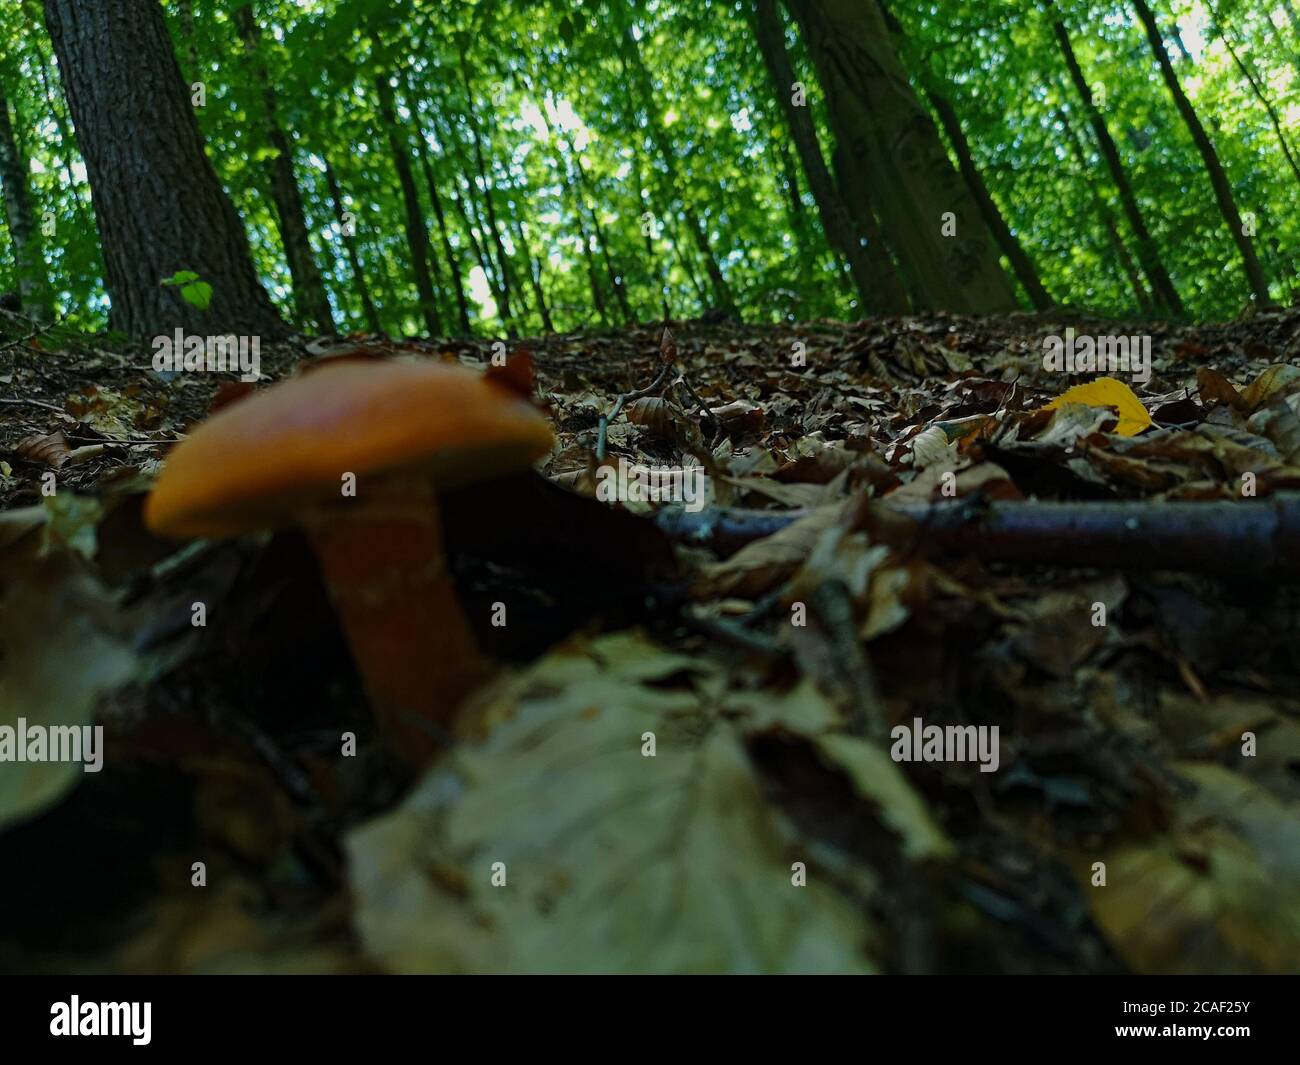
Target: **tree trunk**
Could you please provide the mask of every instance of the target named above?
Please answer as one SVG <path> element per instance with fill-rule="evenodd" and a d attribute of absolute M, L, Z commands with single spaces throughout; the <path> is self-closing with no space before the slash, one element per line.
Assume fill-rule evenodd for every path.
<path fill-rule="evenodd" d="M 645 112 L 648 131 L 662 159 L 682 206 L 682 211 L 689 233 L 701 256 L 710 281 L 715 310 L 728 314 L 736 314 L 735 302 L 713 250 L 705 227 L 689 200 L 680 179 L 675 150 L 655 106 L 652 82 L 640 53 L 640 48 L 624 16 L 621 28 L 621 46 Z M 626 9 L 619 5 L 619 13 L 625 16 Z"/>
<path fill-rule="evenodd" d="M 809 107 L 795 105 L 793 98 L 794 72 L 785 45 L 784 27 L 775 0 L 758 0 L 756 5 L 755 36 L 773 85 L 773 89 L 800 157 L 829 244 L 848 265 L 865 311 L 886 314 L 905 314 L 909 307 L 907 293 L 879 234 L 874 213 L 869 207 L 874 237 L 869 234 L 864 242 L 825 162 Z"/>
<path fill-rule="evenodd" d="M 1063 109 L 1057 109 L 1056 115 L 1063 128 L 1073 155 L 1078 163 L 1081 173 L 1096 207 L 1116 259 L 1134 294 L 1138 308 L 1146 313 L 1152 310 L 1151 299 L 1143 284 L 1132 256 L 1124 243 L 1117 224 L 1109 208 L 1091 177 L 1089 165 L 1083 146 Z"/>
<path fill-rule="evenodd" d="M 872 209 L 868 188 L 879 194 L 882 229 L 918 306 L 977 314 L 1015 310 L 1016 300 L 979 211 L 959 174 L 954 170 L 931 119 L 914 92 L 894 50 L 880 8 L 862 0 L 786 0 L 801 27 L 829 107 L 831 122 L 839 146 L 841 192 L 859 220 Z"/>
<path fill-rule="evenodd" d="M 1219 38 L 1224 44 L 1237 68 L 1247 82 L 1253 94 L 1265 110 L 1283 153 L 1296 180 L 1300 185 L 1300 166 L 1297 162 L 1283 129 L 1279 115 L 1272 101 L 1257 77 L 1234 46 L 1230 38 L 1232 31 L 1222 18 L 1215 5 L 1211 3 L 1209 7 L 1217 25 Z"/>
<path fill-rule="evenodd" d="M 463 336 L 472 336 L 468 300 L 464 287 L 460 256 L 451 241 L 444 205 L 430 159 L 428 145 L 421 116 L 424 110 L 421 101 L 408 81 L 406 85 L 406 92 L 416 130 L 417 155 L 437 224 L 446 266 L 451 277 L 456 306 L 458 325 Z"/>
<path fill-rule="evenodd" d="M 628 300 L 622 276 L 614 264 L 610 254 L 608 241 L 596 210 L 596 199 L 588 183 L 581 155 L 573 148 L 571 139 L 565 138 L 565 146 L 573 158 L 578 185 L 578 195 L 586 206 L 596 240 L 600 250 L 607 278 L 625 324 L 632 324 L 635 319 Z"/>
<path fill-rule="evenodd" d="M 380 73 L 375 79 L 381 120 L 384 124 L 401 190 L 405 209 L 405 231 L 411 258 L 411 264 L 423 318 L 430 336 L 438 336 L 443 332 L 437 306 L 437 300 L 428 264 L 429 248 L 427 227 L 419 200 L 403 130 L 398 124 L 391 85 L 386 75 Z"/>
<path fill-rule="evenodd" d="M 514 238 L 518 245 L 529 268 L 529 279 L 537 304 L 544 332 L 553 333 L 555 329 L 542 283 L 542 262 L 534 257 L 530 249 L 523 223 L 516 218 L 512 218 Z"/>
<path fill-rule="evenodd" d="M 574 222 L 578 229 L 582 253 L 586 263 L 593 306 L 602 325 L 609 325 L 609 318 L 606 302 L 600 284 L 599 273 L 591 247 L 591 239 L 584 224 L 582 206 L 579 194 L 569 172 L 569 164 L 566 156 L 565 169 L 564 190 L 571 200 Z"/>
<path fill-rule="evenodd" d="M 371 332 L 383 332 L 379 316 L 360 262 L 354 226 L 349 225 L 348 214 L 343 202 L 343 195 L 333 168 L 328 159 L 323 157 L 325 165 L 325 176 L 335 215 L 353 274 L 354 284 L 361 300 L 366 323 Z"/>
<path fill-rule="evenodd" d="M 661 307 L 665 323 L 671 318 L 667 269 L 656 247 L 652 233 L 654 216 L 645 186 L 645 166 L 643 156 L 643 144 L 636 138 L 632 138 L 632 149 L 638 202 L 642 217 L 638 219 L 646 257 L 646 273 L 653 285 L 658 285 L 657 302 Z M 635 130 L 637 126 L 634 107 L 628 87 L 629 75 L 625 54 L 619 53 L 622 76 L 622 90 L 620 97 L 627 130 Z"/>
<path fill-rule="evenodd" d="M 245 231 L 204 150 L 203 141 L 157 0 L 116 0 L 111 4 L 85 0 L 44 0 L 47 27 L 53 41 L 89 179 L 105 262 L 113 328 L 132 334 L 161 335 L 182 328 L 196 333 L 218 331 L 278 336 L 287 331 L 254 271 Z M 212 287 L 210 311 L 200 311 L 182 299 L 178 288 L 160 283 L 182 269 L 192 271 Z"/>
<path fill-rule="evenodd" d="M 1255 299 L 1265 305 L 1271 303 L 1267 279 L 1240 214 L 1229 182 L 1217 152 L 1178 80 L 1151 9 L 1144 0 L 1133 0 L 1133 6 L 1144 27 L 1149 42 L 1169 91 L 1201 155 L 1209 175 L 1220 211 L 1239 250 L 1250 289 Z"/>
<path fill-rule="evenodd" d="M 445 211 L 422 134 L 417 130 L 418 140 L 417 153 L 438 228 L 444 259 L 451 277 L 457 308 L 458 325 L 463 335 L 468 336 L 472 333 L 469 316 L 468 302 L 463 283 L 460 260 L 451 242 Z"/>
<path fill-rule="evenodd" d="M 1126 217 L 1138 244 L 1138 258 L 1155 298 L 1162 309 L 1177 316 L 1185 313 L 1182 302 L 1161 259 L 1159 251 L 1146 225 L 1117 148 L 1104 119 L 1095 103 L 1091 89 L 1074 52 L 1068 31 L 1062 21 L 1058 18 L 1053 20 L 1053 31 L 1072 82 L 1081 100 L 1095 134 L 1101 154 L 1108 167 Z M 1048 10 L 1052 11 L 1054 0 L 1045 0 Z"/>
<path fill-rule="evenodd" d="M 701 311 L 707 310 L 709 305 L 708 291 L 700 280 L 690 253 L 690 245 L 683 241 L 679 227 L 671 215 L 666 215 L 664 219 L 665 227 L 668 231 L 670 243 L 681 267 L 699 302 Z"/>
<path fill-rule="evenodd" d="M 454 180 L 451 196 L 454 207 L 461 221 L 496 303 L 498 316 L 507 335 L 514 335 L 516 331 L 511 320 L 507 315 L 508 301 L 504 295 L 500 278 L 500 267 L 494 259 L 487 234 L 487 224 L 475 201 L 475 187 L 470 169 L 461 150 L 459 138 L 447 123 L 438 121 L 439 111 L 435 108 L 432 113 L 439 143 L 452 155 L 451 162 L 462 191 L 457 192 L 458 183 Z"/>
<path fill-rule="evenodd" d="M 796 245 L 801 256 L 808 253 L 808 221 L 800 190 L 798 176 L 793 157 L 785 140 L 774 137 L 771 142 L 772 148 L 777 153 L 779 166 L 775 172 L 780 193 L 784 196 L 788 209 L 791 227 L 794 232 Z"/>
<path fill-rule="evenodd" d="M 47 321 L 50 314 L 48 276 L 27 182 L 28 164 L 15 138 L 7 99 L 0 86 L 0 183 L 3 187 L 3 203 L 5 217 L 14 252 L 15 270 L 22 314 L 37 321 Z"/>
<path fill-rule="evenodd" d="M 254 78 L 261 90 L 265 139 L 275 154 L 271 162 L 271 188 L 277 214 L 278 228 L 291 276 L 298 321 L 324 334 L 334 333 L 336 328 L 327 292 L 311 246 L 307 221 L 293 161 L 294 147 L 279 122 L 277 101 L 268 70 L 259 51 L 261 34 L 250 2 L 236 9 L 234 19 L 253 69 Z"/>
<path fill-rule="evenodd" d="M 1054 302 L 1042 283 L 1035 266 L 1018 239 L 1011 231 L 985 183 L 981 173 L 974 161 L 972 153 L 956 112 L 948 98 L 934 89 L 927 89 L 926 94 L 946 132 L 958 160 L 960 172 L 965 179 L 991 233 L 1009 262 L 1029 297 L 1033 307 L 1038 310 L 1045 310 L 1053 306 Z"/>
<path fill-rule="evenodd" d="M 494 203 L 494 184 L 488 172 L 483 146 L 484 135 L 480 131 L 474 103 L 474 92 L 465 55 L 462 50 L 460 68 L 467 99 L 467 118 L 471 134 L 471 144 L 482 188 L 488 232 L 496 251 L 500 274 L 500 288 L 501 312 L 504 319 L 509 321 L 513 318 L 510 306 L 513 284 L 510 265 Z"/>

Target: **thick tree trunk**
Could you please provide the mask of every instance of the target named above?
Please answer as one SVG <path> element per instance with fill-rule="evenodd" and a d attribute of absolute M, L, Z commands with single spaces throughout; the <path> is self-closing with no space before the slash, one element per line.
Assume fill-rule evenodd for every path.
<path fill-rule="evenodd" d="M 871 208 L 868 188 L 878 194 L 882 228 L 918 306 L 970 313 L 994 313 L 1016 309 L 1016 300 L 980 213 L 959 174 L 954 170 L 931 119 L 917 97 L 896 54 L 879 7 L 863 0 L 786 0 L 801 27 L 826 98 L 840 156 L 841 192 L 859 219 Z"/>
<path fill-rule="evenodd" d="M 287 331 L 256 275 L 242 223 L 209 162 L 158 0 L 44 0 L 46 22 L 53 41 L 89 179 L 104 256 L 113 328 L 136 335 L 166 335 L 179 327 L 195 333 L 232 332 L 275 336 Z M 163 280 L 182 270 L 194 271 L 213 288 L 209 312 L 200 311 L 182 299 L 178 287 L 161 285 Z"/>
<path fill-rule="evenodd" d="M 391 85 L 386 75 L 380 73 L 375 79 L 381 120 L 385 127 L 403 199 L 405 214 L 405 232 L 411 259 L 411 265 L 424 322 L 431 337 L 442 334 L 442 326 L 437 307 L 437 300 L 429 268 L 429 252 L 428 231 L 419 200 L 403 129 L 398 124 Z"/>
<path fill-rule="evenodd" d="M 18 292 L 23 315 L 38 321 L 47 321 L 50 314 L 48 276 L 27 182 L 28 165 L 15 137 L 7 98 L 0 87 L 0 183 L 3 187 L 3 203 L 5 219 L 13 248 Z"/>
<path fill-rule="evenodd" d="M 1058 17 L 1053 23 L 1053 30 L 1072 82 L 1081 100 L 1095 134 L 1101 154 L 1106 163 L 1117 190 L 1122 208 L 1138 244 L 1138 258 L 1155 298 L 1163 310 L 1178 315 L 1185 313 L 1182 302 L 1161 259 L 1159 251 L 1147 227 L 1118 151 L 1104 118 L 1095 103 L 1091 89 L 1076 56 L 1067 29 Z M 1046 0 L 1046 6 L 1051 10 L 1055 0 Z"/>
<path fill-rule="evenodd" d="M 755 16 L 755 36 L 773 85 L 773 89 L 800 157 L 829 244 L 848 264 L 864 309 L 869 312 L 888 314 L 906 313 L 908 305 L 907 293 L 879 234 L 874 212 L 868 209 L 875 234 L 863 239 L 826 165 L 809 107 L 795 105 L 793 98 L 794 71 L 786 50 L 783 23 L 775 0 L 757 0 Z"/>
<path fill-rule="evenodd" d="M 262 96 L 264 132 L 267 143 L 275 154 L 271 161 L 271 190 L 277 213 L 278 228 L 291 277 L 297 316 L 300 323 L 326 334 L 333 333 L 336 328 L 327 292 L 310 241 L 307 220 L 294 166 L 294 145 L 280 124 L 277 100 L 264 59 L 259 53 L 261 35 L 251 2 L 237 8 L 234 18 Z"/>
<path fill-rule="evenodd" d="M 1151 311 L 1153 307 L 1150 296 L 1143 284 L 1133 257 L 1124 243 L 1115 219 L 1092 178 L 1087 157 L 1081 142 L 1063 109 L 1057 109 L 1056 115 L 1061 124 L 1102 223 L 1116 260 L 1133 292 L 1138 308 L 1145 312 Z"/>
<path fill-rule="evenodd" d="M 373 300 L 370 289 L 361 265 L 355 234 L 355 225 L 349 225 L 348 212 L 343 202 L 343 194 L 330 161 L 325 157 L 325 176 L 335 215 L 353 275 L 354 285 L 360 298 L 366 323 L 370 330 L 377 333 L 382 331 L 379 315 Z"/>
<path fill-rule="evenodd" d="M 1133 0 L 1133 6 L 1142 24 L 1168 89 L 1205 163 L 1220 211 L 1238 248 L 1249 287 L 1255 299 L 1264 305 L 1271 302 L 1267 280 L 1235 201 L 1231 186 L 1215 148 L 1182 88 L 1171 62 L 1152 11 L 1144 0 Z"/>
<path fill-rule="evenodd" d="M 1036 310 L 1044 310 L 1053 306 L 1054 302 L 1042 283 L 1035 266 L 1018 239 L 1012 232 L 983 179 L 982 174 L 974 161 L 971 149 L 954 108 L 946 96 L 934 89 L 927 89 L 927 97 L 939 118 L 957 157 L 960 171 L 968 186 L 991 233 L 1009 262 Z"/>
<path fill-rule="evenodd" d="M 991 235 L 1006 258 L 1034 308 L 1040 310 L 1048 309 L 1054 303 L 1042 283 L 1035 266 L 1010 228 L 983 178 L 954 107 L 945 94 L 926 87 L 925 95 L 945 133 L 961 174 Z"/>

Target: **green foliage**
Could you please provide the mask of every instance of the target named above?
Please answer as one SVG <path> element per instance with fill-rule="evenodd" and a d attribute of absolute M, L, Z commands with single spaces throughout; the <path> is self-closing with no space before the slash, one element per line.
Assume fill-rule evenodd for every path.
<path fill-rule="evenodd" d="M 801 171 L 791 198 L 786 161 L 796 156 L 753 37 L 747 7 L 713 0 L 585 3 L 515 0 L 391 5 L 373 0 L 260 0 L 254 5 L 277 121 L 289 138 L 316 259 L 343 328 L 366 329 L 361 297 L 325 175 L 331 166 L 355 231 L 356 253 L 385 329 L 401 334 L 423 328 L 403 228 L 404 208 L 374 92 L 376 74 L 391 78 L 403 142 L 426 155 L 444 209 L 447 239 L 469 298 L 472 327 L 483 335 L 541 331 L 540 285 L 557 329 L 621 325 L 615 277 L 637 319 L 699 314 L 711 305 L 707 266 L 686 222 L 688 209 L 697 216 L 743 313 L 749 319 L 857 317 L 861 312 L 841 260 L 830 251 Z M 991 193 L 1053 293 L 1066 302 L 1115 313 L 1132 312 L 1134 300 L 1088 188 L 1090 179 L 1118 218 L 1119 206 L 1053 40 L 1049 13 L 1035 0 L 890 0 L 888 8 L 907 33 L 905 60 L 918 85 L 921 65 L 949 91 Z M 1242 209 L 1257 219 L 1257 245 L 1277 299 L 1290 300 L 1300 237 L 1300 186 L 1265 109 L 1225 47 L 1231 41 L 1300 151 L 1300 36 L 1281 5 L 1230 0 L 1160 0 L 1154 5 L 1181 80 L 1215 143 Z M 1201 318 L 1234 316 L 1248 299 L 1237 257 L 1198 154 L 1173 107 L 1129 2 L 1057 2 L 1090 82 L 1106 87 L 1103 110 L 1157 244 L 1190 313 Z M 38 215 L 54 226 L 43 242 L 58 303 L 75 324 L 104 324 L 107 306 L 90 195 L 37 0 L 1 0 L 0 82 L 14 109 Z M 273 299 L 288 311 L 294 296 L 271 193 L 273 147 L 267 142 L 267 97 L 243 48 L 230 5 L 194 3 L 192 36 L 176 3 L 165 4 L 186 82 L 203 82 L 207 103 L 196 110 L 211 158 L 244 221 L 255 265 Z M 454 291 L 435 212 L 416 156 L 416 182 L 433 249 L 432 270 L 443 322 L 456 322 Z M 833 144 L 820 88 L 793 23 L 788 44 L 830 159 Z M 620 39 L 629 23 L 653 84 L 651 114 L 639 102 Z M 172 280 L 188 302 L 206 308 L 212 292 L 201 280 Z M 1080 168 L 1065 138 L 1061 112 L 1084 141 L 1089 167 Z M 667 133 L 676 158 L 675 181 L 651 134 L 652 123 Z M 0 226 L 0 287 L 12 287 L 13 259 Z M 502 316 L 502 273 L 509 274 L 511 318 Z M 490 232 L 489 195 L 505 263 Z"/>
<path fill-rule="evenodd" d="M 212 288 L 210 284 L 201 280 L 198 274 L 191 271 L 178 271 L 169 278 L 163 280 L 162 285 L 170 287 L 179 286 L 182 298 L 192 306 L 202 311 L 207 310 L 211 302 Z"/>

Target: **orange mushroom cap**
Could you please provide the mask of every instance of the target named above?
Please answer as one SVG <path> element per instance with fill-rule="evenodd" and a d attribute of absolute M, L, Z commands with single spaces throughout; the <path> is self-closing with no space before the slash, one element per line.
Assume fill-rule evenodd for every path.
<path fill-rule="evenodd" d="M 533 406 L 470 369 L 451 364 L 341 361 L 276 385 L 211 416 L 174 449 L 145 506 L 145 522 L 152 531 L 166 536 L 229 536 L 291 524 L 298 513 L 316 503 L 341 497 L 342 474 L 369 475 L 403 472 L 425 475 L 438 487 L 448 488 L 524 470 L 551 448 L 554 439 L 546 419 Z"/>

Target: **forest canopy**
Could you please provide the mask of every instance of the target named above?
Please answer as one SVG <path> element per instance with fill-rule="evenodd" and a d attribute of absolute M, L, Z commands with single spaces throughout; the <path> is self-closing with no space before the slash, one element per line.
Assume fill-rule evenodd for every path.
<path fill-rule="evenodd" d="M 157 56 L 158 68 L 178 65 L 210 163 L 243 228 L 256 278 L 283 319 L 306 332 L 366 330 L 439 335 L 523 335 L 717 313 L 757 322 L 935 310 L 987 312 L 1065 304 L 1102 313 L 1224 319 L 1259 301 L 1292 302 L 1299 221 L 1300 22 L 1294 1 L 1169 0 L 832 3 L 605 0 L 386 4 L 380 0 L 169 0 L 162 7 L 174 56 Z M 111 190 L 96 189 L 85 115 L 60 74 L 59 2 L 0 1 L 0 175 L 5 189 L 0 289 L 17 294 L 30 317 L 58 314 L 90 330 L 112 323 L 102 240 Z M 963 257 L 981 285 L 959 293 L 931 283 Z M 905 147 L 886 169 L 855 152 L 872 135 Z M 945 239 L 955 258 L 937 271 L 916 226 Z M 197 263 L 178 261 L 152 284 L 195 274 L 199 300 L 208 281 Z M 911 92 L 900 114 L 879 103 L 901 77 Z M 236 300 L 218 287 L 214 317 Z"/>

